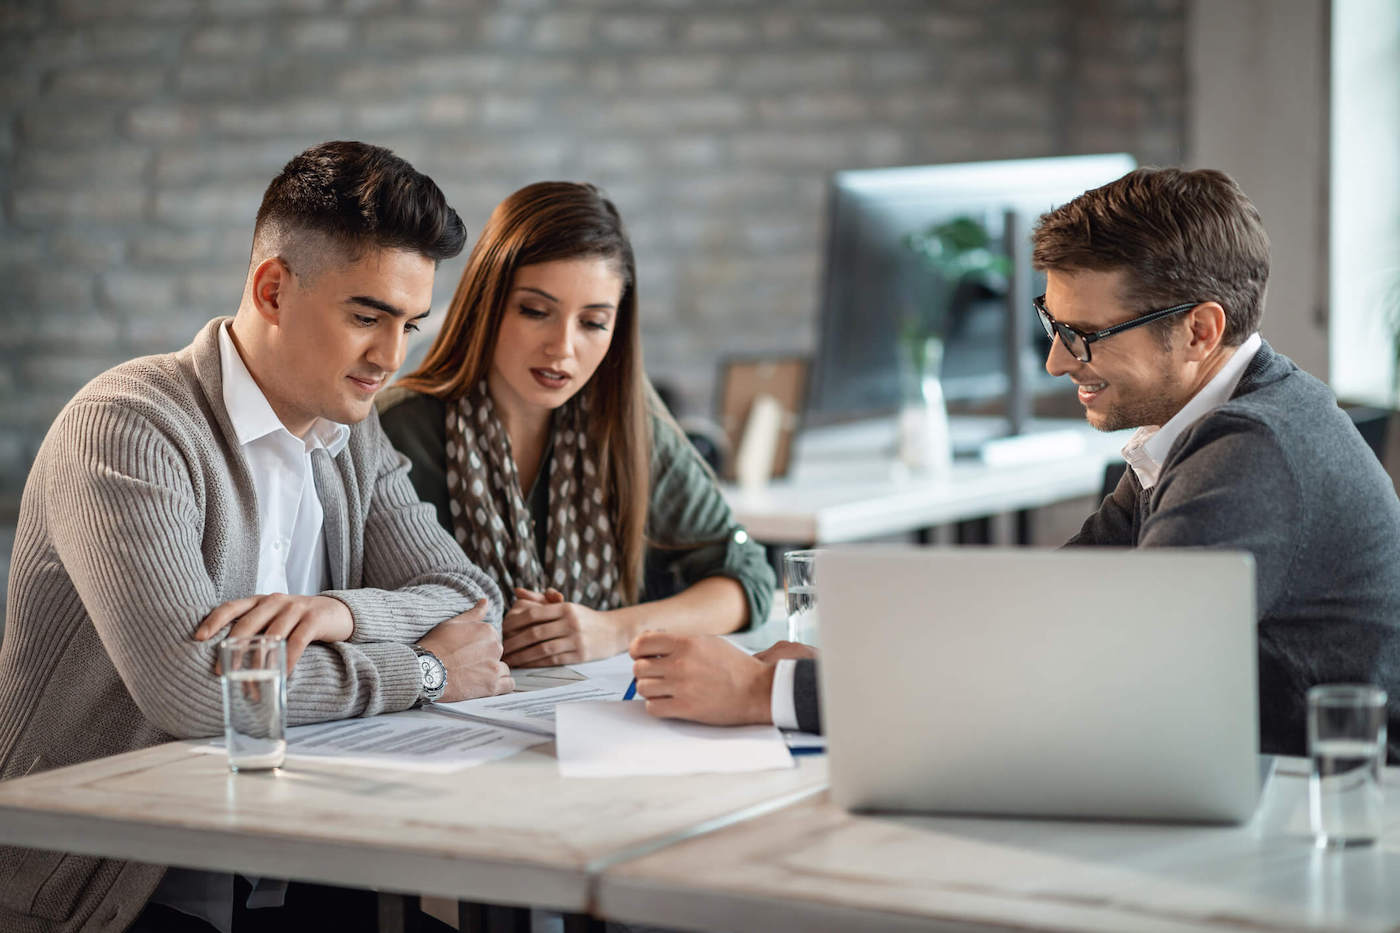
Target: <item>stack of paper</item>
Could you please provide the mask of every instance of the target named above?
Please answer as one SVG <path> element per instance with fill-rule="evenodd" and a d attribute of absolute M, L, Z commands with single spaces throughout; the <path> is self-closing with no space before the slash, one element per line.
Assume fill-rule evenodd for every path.
<path fill-rule="evenodd" d="M 793 760 L 779 731 L 773 726 L 718 727 L 649 716 L 643 703 L 618 701 L 586 701 L 558 708 L 556 750 L 562 774 L 567 777 L 605 777 L 635 775 L 674 775 L 721 772 L 739 772 L 793 767 Z"/>

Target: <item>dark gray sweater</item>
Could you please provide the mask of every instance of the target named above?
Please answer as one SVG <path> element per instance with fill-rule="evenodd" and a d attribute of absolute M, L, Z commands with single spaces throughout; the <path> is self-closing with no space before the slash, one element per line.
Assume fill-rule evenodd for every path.
<path fill-rule="evenodd" d="M 1131 469 L 1067 545 L 1236 548 L 1252 552 L 1257 568 L 1261 750 L 1270 753 L 1305 755 L 1305 693 L 1311 685 L 1332 682 L 1371 682 L 1389 691 L 1390 757 L 1400 749 L 1400 505 L 1391 481 L 1329 389 L 1265 343 L 1246 369 L 1231 399 L 1190 426 L 1169 449 L 1155 486 L 1145 493 Z M 1161 593 L 1143 593 L 1144 599 L 1168 598 L 1172 588 L 1192 581 L 1163 581 Z M 1190 689 L 1191 671 L 1182 671 L 1181 689 Z"/>

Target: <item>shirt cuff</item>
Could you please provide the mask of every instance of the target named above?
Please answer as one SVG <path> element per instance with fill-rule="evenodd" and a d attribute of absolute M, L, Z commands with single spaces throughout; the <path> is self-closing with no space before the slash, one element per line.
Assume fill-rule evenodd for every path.
<path fill-rule="evenodd" d="M 794 686 L 796 666 L 796 660 L 788 658 L 777 661 L 774 674 L 770 706 L 772 723 L 780 729 L 795 730 L 799 729 L 794 700 Z"/>

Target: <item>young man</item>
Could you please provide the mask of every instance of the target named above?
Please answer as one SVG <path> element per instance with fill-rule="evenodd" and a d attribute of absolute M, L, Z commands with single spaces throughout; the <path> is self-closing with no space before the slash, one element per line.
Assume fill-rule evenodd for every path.
<path fill-rule="evenodd" d="M 461 251 L 466 231 L 433 182 L 387 150 L 352 141 L 316 146 L 293 159 L 267 189 L 257 218 L 245 290 L 235 318 L 211 321 L 185 350 L 126 363 L 94 379 L 59 413 L 26 482 L 10 571 L 7 632 L 0 653 L 0 777 L 10 778 L 180 738 L 214 736 L 222 730 L 221 692 L 213 661 L 219 635 L 265 632 L 289 638 L 288 721 L 295 724 L 402 710 L 441 693 L 433 674 L 446 672 L 446 698 L 493 694 L 514 688 L 500 655 L 501 595 L 415 497 L 406 468 L 373 418 L 372 398 L 403 361 L 407 335 L 429 311 L 436 263 Z M 0 846 L 0 929 L 13 930 L 123 929 L 139 916 L 151 928 L 198 918 L 227 931 L 233 904 L 232 877 Z"/>
<path fill-rule="evenodd" d="M 1104 430 L 1140 427 L 1123 451 L 1131 469 L 1068 546 L 1205 547 L 1249 550 L 1256 560 L 1261 749 L 1269 753 L 1304 754 L 1306 689 L 1319 682 L 1374 682 L 1390 692 L 1391 757 L 1400 752 L 1400 507 L 1393 485 L 1327 387 L 1274 351 L 1258 334 L 1269 267 L 1268 241 L 1255 207 L 1229 177 L 1219 172 L 1142 168 L 1042 216 L 1033 234 L 1033 262 L 1047 273 L 1047 293 L 1036 301 L 1037 312 L 1052 343 L 1046 366 L 1050 374 L 1070 376 L 1091 425 Z M 667 635 L 648 634 L 634 644 L 639 691 L 660 714 L 687 709 L 706 721 L 760 720 L 762 684 L 772 682 L 768 715 L 780 724 L 818 725 L 814 661 L 759 663 L 716 646 L 683 645 Z M 1143 599 L 1166 598 L 1185 581 L 1163 581 L 1161 594 L 1143 594 Z M 1073 588 L 1046 598 L 1073 599 Z"/>

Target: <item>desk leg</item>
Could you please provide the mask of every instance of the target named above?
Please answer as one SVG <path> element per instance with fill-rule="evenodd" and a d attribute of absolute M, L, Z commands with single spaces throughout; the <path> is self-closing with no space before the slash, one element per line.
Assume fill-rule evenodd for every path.
<path fill-rule="evenodd" d="M 563 914 L 564 933 L 605 933 L 607 923 L 585 914 Z"/>
<path fill-rule="evenodd" d="M 458 904 L 458 930 L 462 933 L 531 933 L 531 910 L 527 908 L 492 905 L 463 901 Z"/>
<path fill-rule="evenodd" d="M 420 899 L 417 895 L 408 895 L 380 892 L 378 896 L 378 926 L 380 933 L 419 933 L 421 916 Z"/>

